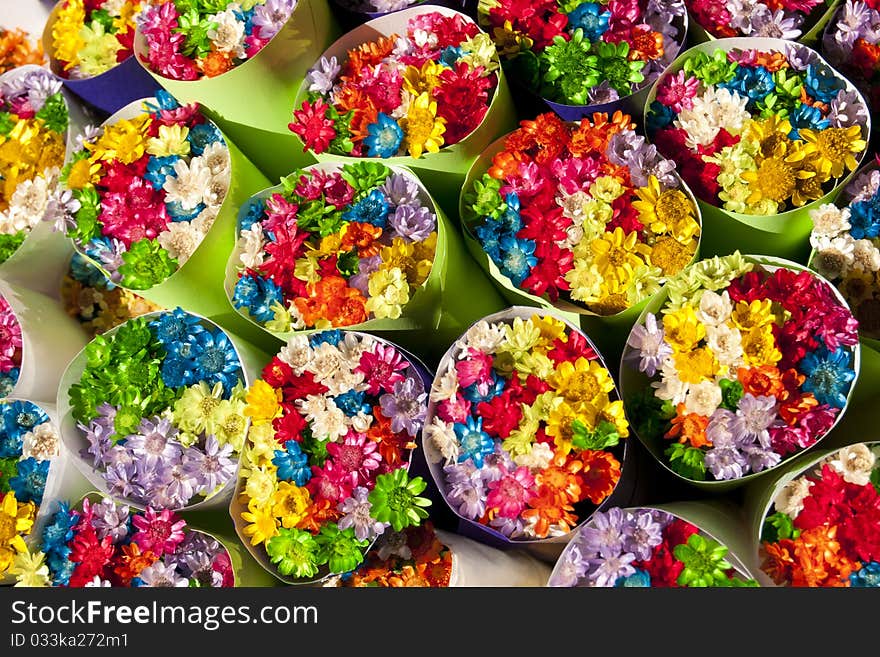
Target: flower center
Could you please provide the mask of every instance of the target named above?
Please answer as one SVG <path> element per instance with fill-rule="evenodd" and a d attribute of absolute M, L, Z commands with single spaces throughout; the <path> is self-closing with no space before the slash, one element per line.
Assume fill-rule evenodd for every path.
<path fill-rule="evenodd" d="M 145 451 L 152 454 L 161 454 L 165 448 L 166 444 L 166 438 L 158 433 L 152 433 L 145 438 Z"/>
<path fill-rule="evenodd" d="M 757 179 L 754 185 L 763 198 L 767 198 L 779 203 L 785 201 L 794 191 L 796 184 L 795 172 L 779 157 L 769 157 L 762 162 L 757 173 Z"/>
<path fill-rule="evenodd" d="M 360 468 L 363 462 L 363 448 L 355 445 L 342 445 L 335 460 L 339 465 L 349 471 L 354 471 Z"/>
<path fill-rule="evenodd" d="M 243 417 L 237 414 L 234 414 L 227 417 L 223 425 L 223 431 L 228 435 L 237 435 L 243 431 L 245 422 Z"/>
<path fill-rule="evenodd" d="M 0 513 L 0 543 L 6 544 L 16 536 L 16 519 L 4 513 Z"/>
<path fill-rule="evenodd" d="M 224 351 L 215 347 L 205 349 L 205 351 L 199 359 L 200 365 L 209 373 L 218 373 L 222 370 L 226 360 L 226 356 Z"/>
<path fill-rule="evenodd" d="M 832 162 L 843 162 L 849 152 L 849 140 L 846 135 L 846 130 L 842 128 L 829 128 L 818 134 L 817 141 L 817 147 L 820 154 L 824 157 Z"/>
<path fill-rule="evenodd" d="M 26 428 L 30 428 L 34 426 L 36 422 L 36 417 L 33 413 L 27 412 L 23 412 L 18 414 L 16 420 L 19 426 Z"/>
<path fill-rule="evenodd" d="M 388 496 L 388 506 L 393 512 L 402 513 L 411 507 L 413 498 L 412 494 L 405 488 L 395 488 Z"/>
<path fill-rule="evenodd" d="M 207 417 L 211 415 L 220 404 L 220 400 L 213 396 L 209 396 L 202 399 L 199 403 L 199 408 L 203 416 Z"/>
<path fill-rule="evenodd" d="M 817 390 L 827 392 L 835 390 L 838 382 L 838 377 L 834 368 L 828 364 L 823 364 L 816 370 L 810 378 Z"/>

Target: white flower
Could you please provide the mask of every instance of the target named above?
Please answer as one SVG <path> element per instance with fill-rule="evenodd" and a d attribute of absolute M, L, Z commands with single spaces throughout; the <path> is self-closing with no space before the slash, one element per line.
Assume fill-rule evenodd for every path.
<path fill-rule="evenodd" d="M 783 513 L 794 519 L 803 509 L 803 501 L 809 494 L 812 482 L 805 477 L 800 477 L 785 485 L 777 494 L 774 503 L 776 511 Z"/>
<path fill-rule="evenodd" d="M 233 3 L 226 10 L 207 17 L 209 21 L 217 25 L 207 31 L 207 36 L 218 52 L 230 53 L 235 57 L 241 59 L 247 55 L 244 47 L 245 31 L 245 24 L 238 20 L 231 8 L 238 5 Z"/>
<path fill-rule="evenodd" d="M 454 397 L 459 388 L 457 376 L 457 372 L 454 367 L 450 366 L 446 373 L 436 378 L 432 385 L 430 393 L 430 400 L 435 403 L 450 399 Z"/>
<path fill-rule="evenodd" d="M 854 260 L 855 241 L 848 233 L 833 238 L 819 237 L 814 241 L 810 238 L 817 252 L 811 263 L 819 274 L 830 279 L 836 279 L 842 277 L 852 267 Z"/>
<path fill-rule="evenodd" d="M 285 346 L 282 347 L 278 355 L 279 359 L 289 365 L 296 376 L 300 376 L 304 372 L 311 362 L 313 357 L 313 353 L 307 336 L 303 335 L 294 335 L 289 338 Z"/>
<path fill-rule="evenodd" d="M 327 94 L 333 87 L 334 82 L 341 69 L 335 56 L 328 59 L 322 56 L 316 66 L 309 70 L 305 78 L 309 83 L 308 91 L 312 92 L 316 92 L 322 95 Z"/>
<path fill-rule="evenodd" d="M 371 4 L 374 6 L 374 12 L 389 13 L 406 8 L 412 4 L 412 0 L 372 0 Z"/>
<path fill-rule="evenodd" d="M 850 211 L 847 207 L 842 209 L 831 203 L 821 204 L 818 208 L 808 211 L 813 224 L 813 228 L 810 240 L 811 245 L 815 246 L 814 242 L 815 238 L 822 237 L 827 237 L 831 238 L 851 228 L 849 220 L 850 216 Z"/>
<path fill-rule="evenodd" d="M 553 451 L 547 443 L 533 443 L 530 451 L 526 454 L 520 454 L 513 458 L 514 462 L 519 466 L 525 466 L 535 470 L 542 470 L 547 468 L 554 457 Z"/>
<path fill-rule="evenodd" d="M 58 434 L 50 421 L 39 425 L 22 437 L 23 443 L 22 456 L 25 458 L 33 457 L 39 461 L 47 460 L 60 454 L 60 446 Z"/>
<path fill-rule="evenodd" d="M 198 159 L 202 160 L 209 170 L 212 176 L 218 176 L 230 169 L 230 158 L 228 149 L 225 144 L 220 141 L 215 141 L 208 145 Z"/>
<path fill-rule="evenodd" d="M 125 5 L 128 0 L 106 0 L 100 7 L 105 10 L 112 16 L 117 17 L 121 15 L 121 12 Z"/>
<path fill-rule="evenodd" d="M 366 335 L 357 335 L 353 333 L 345 333 L 345 338 L 336 345 L 344 362 L 349 369 L 354 369 L 359 365 L 362 355 L 372 350 L 377 341 L 372 336 Z"/>
<path fill-rule="evenodd" d="M 560 196 L 557 196 L 556 203 L 563 208 L 563 216 L 572 219 L 576 225 L 580 225 L 583 221 L 585 214 L 585 207 L 587 203 L 592 197 L 585 191 L 579 190 L 571 194 L 566 194 L 560 190 Z"/>
<path fill-rule="evenodd" d="M 453 463 L 457 460 L 460 450 L 460 444 L 454 432 L 452 423 L 448 423 L 434 416 L 431 423 L 424 427 L 424 444 L 426 448 L 426 456 L 434 463 L 438 463 L 442 460 L 447 464 Z"/>
<path fill-rule="evenodd" d="M 20 182 L 9 200 L 9 206 L 5 220 L 0 228 L 0 232 L 7 234 L 12 234 L 31 229 L 43 219 L 48 206 L 53 185 L 51 173 L 48 179 L 43 174 Z"/>
<path fill-rule="evenodd" d="M 677 370 L 671 358 L 665 361 L 660 369 L 661 380 L 650 383 L 656 390 L 655 394 L 659 399 L 671 401 L 675 405 L 684 402 L 688 392 L 689 384 L 680 380 Z"/>
<path fill-rule="evenodd" d="M 360 371 L 354 371 L 345 365 L 344 360 L 342 358 L 341 365 L 334 375 L 327 378 L 322 381 L 328 388 L 327 394 L 334 395 L 340 395 L 350 390 L 361 391 L 367 388 L 364 382 L 364 373 Z"/>
<path fill-rule="evenodd" d="M 195 158 L 189 164 L 183 159 L 177 160 L 174 165 L 175 176 L 167 176 L 163 188 L 166 193 L 166 203 L 178 202 L 185 211 L 193 210 L 202 202 L 205 191 L 211 182 L 211 173 L 203 158 Z"/>
<path fill-rule="evenodd" d="M 733 305 L 730 299 L 729 294 L 726 290 L 720 295 L 715 292 L 710 290 L 703 291 L 700 301 L 699 308 L 696 314 L 698 319 L 707 327 L 712 326 L 719 326 L 725 324 L 731 315 L 733 309 Z"/>
<path fill-rule="evenodd" d="M 852 269 L 870 272 L 875 272 L 880 270 L 880 251 L 874 245 L 872 241 L 867 239 L 855 240 L 852 255 L 853 256 Z"/>
<path fill-rule="evenodd" d="M 316 381 L 324 384 L 336 375 L 344 366 L 344 360 L 337 347 L 325 341 L 313 349 L 312 359 L 307 368 L 307 370 L 313 373 Z"/>
<path fill-rule="evenodd" d="M 742 335 L 740 331 L 725 324 L 717 326 L 706 326 L 706 342 L 718 361 L 720 365 L 733 369 L 743 363 Z"/>
<path fill-rule="evenodd" d="M 346 417 L 343 411 L 337 407 L 333 400 L 322 395 L 308 395 L 305 400 L 298 400 L 296 404 L 299 410 L 310 423 L 313 435 L 320 440 L 334 442 L 347 433 Z"/>
<path fill-rule="evenodd" d="M 722 395 L 721 388 L 713 381 L 706 380 L 691 386 L 688 391 L 685 400 L 685 413 L 694 413 L 706 417 L 710 417 L 720 405 L 722 400 Z"/>
<path fill-rule="evenodd" d="M 864 443 L 842 448 L 829 463 L 847 482 L 860 486 L 867 486 L 870 482 L 871 474 L 875 464 L 875 456 Z"/>
<path fill-rule="evenodd" d="M 726 88 L 711 87 L 702 94 L 694 97 L 692 109 L 682 109 L 674 123 L 676 127 L 683 129 L 687 133 L 686 144 L 691 149 L 711 144 L 722 126 L 733 135 L 739 135 L 750 116 L 746 108 L 748 98 L 742 97 Z"/>
<path fill-rule="evenodd" d="M 370 414 L 366 414 L 362 412 L 359 412 L 350 418 L 350 425 L 353 430 L 358 433 L 366 433 L 372 424 L 374 417 Z"/>
<path fill-rule="evenodd" d="M 210 207 L 219 207 L 225 199 L 229 189 L 230 181 L 230 169 L 221 170 L 217 175 L 212 175 L 204 194 L 204 202 Z"/>
<path fill-rule="evenodd" d="M 197 215 L 196 218 L 191 221 L 192 227 L 196 230 L 203 236 L 207 235 L 218 215 L 220 209 L 216 206 L 208 206 Z"/>
<path fill-rule="evenodd" d="M 202 242 L 204 235 L 192 226 L 191 222 L 182 221 L 167 223 L 167 229 L 158 235 L 157 240 L 162 247 L 169 253 L 170 257 L 177 259 L 179 266 L 183 265 L 192 255 Z"/>
<path fill-rule="evenodd" d="M 481 320 L 468 329 L 459 344 L 468 347 L 472 348 L 487 354 L 494 354 L 497 349 L 504 340 L 505 333 L 503 325 L 498 323 L 490 325 L 487 321 Z"/>

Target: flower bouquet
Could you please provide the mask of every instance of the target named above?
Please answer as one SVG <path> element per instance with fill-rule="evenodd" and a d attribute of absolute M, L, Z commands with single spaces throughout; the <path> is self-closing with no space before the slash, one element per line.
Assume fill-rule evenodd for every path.
<path fill-rule="evenodd" d="M 597 512 L 588 523 L 580 527 L 559 558 L 548 583 L 552 587 L 738 587 L 759 586 L 726 543 L 716 538 L 723 535 L 737 541 L 737 533 L 731 526 L 737 524 L 730 516 L 706 502 L 690 502 L 657 507 L 611 508 L 604 512 Z M 716 529 L 712 534 L 705 529 L 704 522 Z"/>
<path fill-rule="evenodd" d="M 417 361 L 389 342 L 359 332 L 331 330 L 310 335 L 295 335 L 267 365 L 247 393 L 246 415 L 252 420 L 230 511 L 239 535 L 256 560 L 280 580 L 294 584 L 322 581 L 331 575 L 349 572 L 359 566 L 376 538 L 391 530 L 400 531 L 427 518 L 430 500 L 419 496 L 427 488 L 424 479 L 408 475 L 411 457 L 424 422 L 430 376 Z"/>
<path fill-rule="evenodd" d="M 240 340 L 232 338 L 212 322 L 178 308 L 135 318 L 95 338 L 71 362 L 58 389 L 58 405 L 63 440 L 86 478 L 103 493 L 141 508 L 146 507 L 177 510 L 228 503 L 248 426 L 245 397 L 252 364 L 261 357 Z"/>
<path fill-rule="evenodd" d="M 684 53 L 665 71 L 652 89 L 646 114 L 647 134 L 662 154 L 677 162 L 682 176 L 700 200 L 704 226 L 703 255 L 724 255 L 731 252 L 732 234 L 739 249 L 803 261 L 811 225 L 808 210 L 831 201 L 850 178 L 865 153 L 871 124 L 865 101 L 855 88 L 808 47 L 776 39 L 736 38 L 700 44 Z"/>
<path fill-rule="evenodd" d="M 165 2 L 147 4 L 139 18 L 133 47 L 137 58 L 153 78 L 182 103 L 202 103 L 210 116 L 264 173 L 275 181 L 296 167 L 312 164 L 314 159 L 303 154 L 302 143 L 285 129 L 289 119 L 289 102 L 302 82 L 307 68 L 338 35 L 338 30 L 326 0 L 217 0 L 195 3 L 189 0 L 170 0 Z"/>
<path fill-rule="evenodd" d="M 518 0 L 491 0 L 479 5 L 479 22 L 492 36 L 503 58 L 505 72 L 528 91 L 543 98 L 547 105 L 564 120 L 577 120 L 598 111 L 609 112 L 620 110 L 641 114 L 650 85 L 660 73 L 679 53 L 684 43 L 688 27 L 684 0 L 541 0 L 537 3 Z"/>
<path fill-rule="evenodd" d="M 628 417 L 639 418 L 633 428 L 643 443 L 663 466 L 698 487 L 721 490 L 735 487 L 770 471 L 821 440 L 844 415 L 859 367 L 858 324 L 835 287 L 794 262 L 736 254 L 702 261 L 687 269 L 647 307 L 629 336 L 620 375 Z"/>
<path fill-rule="evenodd" d="M 424 330 L 440 331 L 434 342 L 455 338 L 471 320 L 502 307 L 501 299 L 461 246 L 458 234 L 415 175 L 406 168 L 365 161 L 345 164 L 317 164 L 283 178 L 281 185 L 262 191 L 243 206 L 239 214 L 239 241 L 227 268 L 226 290 L 230 301 L 243 315 L 283 341 L 297 331 L 339 327 L 388 332 L 414 346 L 427 348 Z"/>
<path fill-rule="evenodd" d="M 425 430 L 424 450 L 434 482 L 453 511 L 465 522 L 460 529 L 507 547 L 513 543 L 559 543 L 596 511 L 629 493 L 627 485 L 619 485 L 622 471 L 628 473 L 625 442 L 630 430 L 611 374 L 587 337 L 574 327 L 548 313 L 525 307 L 517 307 L 489 316 L 473 325 L 442 358 L 431 391 Z"/>
<path fill-rule="evenodd" d="M 699 42 L 731 37 L 752 37 L 796 40 L 800 43 L 815 46 L 822 31 L 839 5 L 841 0 L 685 0 L 692 23 L 694 38 Z"/>
<path fill-rule="evenodd" d="M 385 158 L 389 164 L 410 166 L 448 213 L 455 213 L 455 202 L 469 165 L 490 142 L 514 126 L 514 109 L 493 42 L 468 16 L 444 7 L 424 4 L 369 21 L 336 41 L 311 68 L 297 94 L 289 127 L 319 161 L 347 161 L 351 158 Z"/>
<path fill-rule="evenodd" d="M 844 4 L 839 7 L 825 29 L 822 40 L 822 49 L 829 62 L 850 79 L 866 98 L 874 112 L 880 111 L 880 40 L 880 5 L 874 0 L 867 2 L 859 0 L 845 0 Z"/>
<path fill-rule="evenodd" d="M 599 112 L 576 123 L 566 123 L 550 112 L 522 122 L 520 128 L 490 146 L 470 169 L 459 204 L 468 246 L 510 302 L 557 309 L 573 322 L 590 321 L 591 334 L 601 334 L 607 323 L 626 332 L 649 297 L 697 257 L 701 229 L 696 200 L 675 172 L 675 163 L 662 157 L 655 146 L 646 144 L 628 115 L 617 112 L 610 116 Z M 601 321 L 589 320 L 590 316 L 609 317 Z"/>
<path fill-rule="evenodd" d="M 234 242 L 235 216 L 239 206 L 251 194 L 267 185 L 266 179 L 228 141 L 213 122 L 207 120 L 196 105 L 181 105 L 166 91 L 158 91 L 156 97 L 132 103 L 108 119 L 99 129 L 87 128 L 82 139 L 82 145 L 62 171 L 61 180 L 71 194 L 57 225 L 73 240 L 76 250 L 90 259 L 114 283 L 163 306 L 172 307 L 185 300 L 187 307 L 209 318 L 219 317 L 224 325 L 231 312 L 222 285 L 225 262 Z M 251 328 L 244 321 L 234 329 L 245 332 Z"/>
<path fill-rule="evenodd" d="M 40 42 L 33 38 L 25 31 L 21 29 L 10 29 L 0 25 L 0 75 L 15 68 L 29 64 L 41 66 L 47 62 Z"/>
<path fill-rule="evenodd" d="M 351 587 L 424 587 L 441 588 L 487 586 L 505 587 L 520 586 L 542 586 L 547 580 L 550 568 L 523 552 L 513 550 L 505 552 L 476 542 L 465 537 L 436 529 L 429 521 L 420 526 L 407 528 L 400 532 L 388 532 L 378 539 L 375 547 L 367 556 L 364 563 L 354 571 L 333 579 L 328 585 Z"/>

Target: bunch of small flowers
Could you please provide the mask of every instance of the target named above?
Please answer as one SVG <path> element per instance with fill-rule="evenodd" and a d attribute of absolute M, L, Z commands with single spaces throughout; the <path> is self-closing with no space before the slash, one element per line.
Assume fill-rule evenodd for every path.
<path fill-rule="evenodd" d="M 244 452 L 238 489 L 243 538 L 258 550 L 262 561 L 270 560 L 281 576 L 301 580 L 320 578 L 319 573 L 347 573 L 360 565 L 373 541 L 391 528 L 398 532 L 427 518 L 430 500 L 418 496 L 427 487 L 424 479 L 408 476 L 409 460 L 425 418 L 427 393 L 416 366 L 393 345 L 365 334 L 334 330 L 292 337 L 263 370 L 263 377 L 248 390 L 246 412 L 252 422 Z"/>
<path fill-rule="evenodd" d="M 558 587 L 734 587 L 757 586 L 757 582 L 746 578 L 725 558 L 729 549 L 700 531 L 698 527 L 667 512 L 648 508 L 624 509 L 614 507 L 606 512 L 597 512 L 590 521 L 580 528 L 561 556 L 548 585 Z"/>
<path fill-rule="evenodd" d="M 874 444 L 859 443 L 836 452 L 788 483 L 778 491 L 764 520 L 761 539 L 762 569 L 776 584 L 815 587 L 880 587 L 880 468 L 878 464 L 880 449 Z"/>
<path fill-rule="evenodd" d="M 184 520 L 167 509 L 161 511 L 148 507 L 143 511 L 137 511 L 106 498 L 93 502 L 85 497 L 79 511 L 62 503 L 42 532 L 41 552 L 32 555 L 31 573 L 43 568 L 32 585 L 77 587 L 234 587 L 234 575 L 228 550 L 214 538 L 201 532 L 188 529 Z"/>
<path fill-rule="evenodd" d="M 600 316 L 617 313 L 656 293 L 665 279 L 674 276 L 692 260 L 699 244 L 700 227 L 696 205 L 676 174 L 674 162 L 665 159 L 635 131 L 629 116 L 616 111 L 611 118 L 602 112 L 568 125 L 551 112 L 520 123 L 522 127 L 505 137 L 504 148 L 494 156 L 491 167 L 465 194 L 465 223 L 503 275 L 521 289 L 554 302 L 561 298 L 580 303 Z"/>
<path fill-rule="evenodd" d="M 652 83 L 660 73 L 675 57 L 684 41 L 686 30 L 684 0 L 541 0 L 534 2 L 519 0 L 491 0 L 479 4 L 480 22 L 489 29 L 500 53 L 505 59 L 505 70 L 532 91 L 551 101 L 571 105 L 592 105 L 610 102 L 630 95 Z"/>
<path fill-rule="evenodd" d="M 66 102 L 61 92 L 62 84 L 48 70 L 37 69 L 23 74 L 12 72 L 0 80 L 0 262 L 6 261 L 24 241 L 31 229 L 41 221 L 55 216 L 69 199 L 62 193 L 57 184 L 59 170 L 64 165 L 69 117 Z"/>
<path fill-rule="evenodd" d="M 876 165 L 871 165 L 846 187 L 837 201 L 842 207 L 832 204 L 824 204 L 809 212 L 814 225 L 810 239 L 814 252 L 809 265 L 836 286 L 846 300 L 858 321 L 861 334 L 880 340 L 880 248 L 880 172 Z"/>
<path fill-rule="evenodd" d="M 0 294 L 0 397 L 4 397 L 10 394 L 17 383 L 19 378 L 22 359 L 22 351 L 23 343 L 21 326 L 15 313 L 6 299 Z"/>
<path fill-rule="evenodd" d="M 74 253 L 71 259 L 69 270 L 62 280 L 61 295 L 67 314 L 78 320 L 91 337 L 104 332 L 129 320 L 145 314 L 162 310 L 160 306 L 148 301 L 128 290 L 115 285 L 96 267 L 80 254 Z"/>
<path fill-rule="evenodd" d="M 294 329 L 348 326 L 374 319 L 398 318 L 411 297 L 425 282 L 432 271 L 437 241 L 437 220 L 431 200 L 414 175 L 404 170 L 394 171 L 377 162 L 360 162 L 339 167 L 301 170 L 282 180 L 283 190 L 264 198 L 254 198 L 240 215 L 238 277 L 232 298 L 233 305 L 246 311 L 256 321 L 270 329 L 284 332 Z"/>
<path fill-rule="evenodd" d="M 112 331 L 94 338 L 84 349 L 85 369 L 68 391 L 71 413 L 86 444 L 79 454 L 96 469 L 111 495 L 158 508 L 180 508 L 210 498 L 232 481 L 247 430 L 244 377 L 237 351 L 224 332 L 212 324 L 179 308 L 130 320 Z"/>
<path fill-rule="evenodd" d="M 808 30 L 829 10 L 832 0 L 685 0 L 691 16 L 698 24 L 713 36 L 718 38 L 731 37 L 758 37 L 795 40 Z"/>
<path fill-rule="evenodd" d="M 773 216 L 822 198 L 836 187 L 842 177 L 856 168 L 867 146 L 867 109 L 861 96 L 837 73 L 808 48 L 790 43 L 782 52 L 717 48 L 711 55 L 695 49 L 688 52 L 679 71 L 668 70 L 656 84 L 656 99 L 651 102 L 646 116 L 649 136 L 662 154 L 676 162 L 685 181 L 703 201 L 734 213 Z"/>
<path fill-rule="evenodd" d="M 0 75 L 14 68 L 30 64 L 42 66 L 45 62 L 45 56 L 40 41 L 32 37 L 22 29 L 10 29 L 0 26 Z"/>
<path fill-rule="evenodd" d="M 138 19 L 138 27 L 145 37 L 146 51 L 143 61 L 154 72 L 174 80 L 194 80 L 221 75 L 256 55 L 282 28 L 294 12 L 298 0 L 168 0 L 163 2 L 146 4 Z"/>
<path fill-rule="evenodd" d="M 850 79 L 867 98 L 874 112 L 880 110 L 880 4 L 876 1 L 846 0 L 845 4 L 839 9 L 825 30 L 822 43 L 823 50 L 829 61 Z"/>
<path fill-rule="evenodd" d="M 60 76 L 72 79 L 81 79 L 97 76 L 109 70 L 132 55 L 135 30 L 135 16 L 141 10 L 142 0 L 64 0 L 57 11 L 57 16 L 51 30 L 54 59 L 58 63 Z"/>
<path fill-rule="evenodd" d="M 777 466 L 782 460 L 813 445 L 829 431 L 844 408 L 855 378 L 853 349 L 858 343 L 857 323 L 832 286 L 809 271 L 762 265 L 739 254 L 699 262 L 668 285 L 668 297 L 658 316 L 650 311 L 631 331 L 624 360 L 651 379 L 642 392 L 627 397 L 627 410 L 640 420 L 636 429 L 644 441 L 659 441 L 661 437 L 673 443 L 664 452 L 670 468 L 688 479 L 732 480 Z"/>
<path fill-rule="evenodd" d="M 0 581 L 13 568 L 17 555 L 28 552 L 24 539 L 32 533 L 33 524 L 42 504 L 52 459 L 60 454 L 59 438 L 56 430 L 46 413 L 34 403 L 21 400 L 0 402 Z"/>
<path fill-rule="evenodd" d="M 97 129 L 88 128 L 81 139 L 82 146 L 63 169 L 61 179 L 72 196 L 56 225 L 67 232 L 79 250 L 103 268 L 112 282 L 133 289 L 147 289 L 164 281 L 186 263 L 210 230 L 229 189 L 231 173 L 229 152 L 219 128 L 206 120 L 195 104 L 181 106 L 168 92 L 158 91 L 155 100 L 144 101 L 142 111 L 131 118 L 123 118 Z"/>
<path fill-rule="evenodd" d="M 452 348 L 443 360 L 432 388 L 425 442 L 430 461 L 443 464 L 441 490 L 450 504 L 462 517 L 488 526 L 515 541 L 566 535 L 611 495 L 621 475 L 622 441 L 628 434 L 628 424 L 611 375 L 583 335 L 552 316 L 535 314 L 496 322 L 478 321 Z"/>
<path fill-rule="evenodd" d="M 303 140 L 305 147 L 313 152 L 384 158 L 409 154 L 414 159 L 460 142 L 478 127 L 487 113 L 498 82 L 499 61 L 493 43 L 471 20 L 460 14 L 448 16 L 438 12 L 425 12 L 408 19 L 405 36 L 389 35 L 349 50 L 343 62 L 323 57 L 307 75 L 308 95 L 299 109 L 295 109 L 289 128 Z"/>

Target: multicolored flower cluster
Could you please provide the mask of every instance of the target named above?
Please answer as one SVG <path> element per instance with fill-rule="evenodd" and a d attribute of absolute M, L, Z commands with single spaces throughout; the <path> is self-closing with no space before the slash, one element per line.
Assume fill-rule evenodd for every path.
<path fill-rule="evenodd" d="M 835 66 L 851 80 L 867 98 L 874 112 L 880 111 L 880 3 L 875 0 L 846 0 L 824 31 L 822 43 L 823 50 L 831 64 Z"/>
<path fill-rule="evenodd" d="M 244 375 L 238 354 L 226 334 L 212 323 L 179 309 L 132 319 L 112 331 L 94 338 L 84 349 L 85 369 L 68 391 L 70 407 L 85 446 L 79 454 L 96 469 L 112 496 L 159 508 L 179 509 L 212 497 L 233 480 L 247 431 Z"/>
<path fill-rule="evenodd" d="M 50 419 L 40 407 L 30 401 L 18 400 L 0 402 L 0 582 L 7 573 L 15 574 L 17 556 L 29 551 L 24 539 L 32 533 L 34 521 L 42 506 L 52 459 L 60 454 L 60 445 L 57 431 Z"/>
<path fill-rule="evenodd" d="M 352 587 L 422 587 L 447 588 L 451 580 L 453 559 L 452 551 L 440 541 L 434 530 L 433 524 L 429 521 L 418 527 L 409 527 L 400 532 L 388 532 L 380 537 L 362 565 L 353 572 L 342 576 L 334 583 L 339 586 Z"/>
<path fill-rule="evenodd" d="M 14 68 L 29 64 L 42 65 L 46 63 L 41 41 L 32 37 L 22 29 L 10 29 L 0 26 L 0 75 Z"/>
<path fill-rule="evenodd" d="M 34 226 L 44 219 L 51 220 L 61 211 L 66 199 L 56 183 L 60 168 L 64 165 L 69 117 L 66 102 L 61 92 L 62 84 L 48 70 L 40 69 L 25 73 L 10 72 L 0 82 L 0 262 L 4 262 L 18 249 Z"/>
<path fill-rule="evenodd" d="M 489 29 L 500 53 L 505 59 L 505 71 L 535 93 L 556 103 L 585 106 L 606 103 L 628 96 L 649 85 L 678 54 L 686 35 L 685 2 L 681 0 L 490 0 L 478 3 L 480 23 Z"/>
<path fill-rule="evenodd" d="M 428 423 L 424 431 L 427 456 L 433 463 L 443 463 L 441 489 L 450 505 L 463 517 L 488 526 L 512 540 L 566 535 L 609 497 L 621 476 L 622 439 L 628 436 L 628 424 L 611 375 L 585 337 L 553 316 L 535 314 L 492 322 L 481 320 L 471 327 L 442 360 L 431 391 Z"/>
<path fill-rule="evenodd" d="M 735 213 L 772 216 L 822 198 L 839 184 L 840 179 L 856 168 L 867 147 L 867 107 L 858 92 L 811 50 L 797 44 L 787 44 L 783 52 L 717 48 L 710 54 L 693 48 L 686 56 L 681 70 L 665 72 L 656 85 L 656 99 L 651 102 L 646 118 L 649 135 L 661 153 L 675 161 L 684 180 L 703 201 Z"/>
<path fill-rule="evenodd" d="M 652 380 L 642 391 L 626 395 L 628 416 L 639 419 L 635 429 L 644 441 L 658 442 L 663 438 L 673 443 L 664 451 L 671 469 L 689 479 L 731 480 L 775 467 L 786 458 L 814 444 L 829 431 L 844 408 L 855 379 L 854 348 L 858 343 L 857 323 L 832 286 L 809 271 L 761 264 L 738 254 L 701 261 L 668 284 L 668 297 L 658 316 L 651 312 L 631 331 L 624 360 Z"/>
<path fill-rule="evenodd" d="M 22 360 L 22 351 L 23 343 L 21 326 L 17 317 L 6 298 L 0 295 L 0 397 L 5 397 L 11 393 L 19 379 Z"/>
<path fill-rule="evenodd" d="M 30 586 L 107 587 L 234 587 L 234 574 L 230 557 L 225 547 L 211 536 L 188 528 L 184 520 L 167 509 L 161 511 L 148 507 L 143 511 L 138 511 L 104 498 L 94 503 L 85 497 L 79 511 L 62 502 L 42 533 L 41 551 L 30 556 L 23 575 Z"/>
<path fill-rule="evenodd" d="M 261 560 L 271 561 L 283 577 L 311 581 L 331 573 L 345 573 L 358 568 L 373 541 L 391 527 L 396 533 L 427 518 L 430 500 L 418 496 L 427 487 L 424 479 L 408 476 L 410 458 L 424 421 L 428 395 L 416 366 L 393 345 L 366 334 L 333 330 L 292 337 L 263 370 L 263 377 L 248 390 L 246 413 L 252 421 L 242 462 L 238 490 L 242 538 L 258 549 Z"/>
<path fill-rule="evenodd" d="M 433 202 L 416 177 L 406 169 L 393 170 L 377 162 L 361 162 L 340 166 L 320 166 L 295 172 L 282 181 L 283 191 L 253 198 L 240 212 L 237 278 L 232 296 L 233 305 L 270 330 L 284 333 L 293 329 L 351 326 L 373 319 L 400 318 L 403 308 L 426 281 L 433 267 L 438 234 Z"/>
<path fill-rule="evenodd" d="M 162 310 L 162 308 L 124 288 L 118 287 L 84 257 L 77 252 L 71 258 L 69 270 L 62 280 L 61 293 L 62 302 L 68 315 L 78 320 L 91 337 L 104 332 L 129 320 L 148 313 Z"/>
<path fill-rule="evenodd" d="M 756 37 L 786 39 L 794 40 L 811 29 L 824 15 L 832 3 L 828 0 L 685 0 L 691 16 L 699 25 L 716 38 L 735 37 Z"/>
<path fill-rule="evenodd" d="M 63 77 L 74 79 L 90 78 L 106 72 L 132 55 L 135 30 L 135 17 L 141 9 L 142 0 L 64 0 L 57 11 L 57 17 L 51 29 L 53 56 L 58 65 L 58 73 Z"/>
<path fill-rule="evenodd" d="M 859 322 L 859 329 L 862 334 L 880 340 L 880 247 L 880 172 L 876 164 L 871 164 L 857 176 L 843 191 L 834 204 L 824 204 L 809 212 L 814 225 L 810 239 L 814 250 L 809 265 L 835 285 L 846 300 Z"/>
<path fill-rule="evenodd" d="M 487 113 L 498 83 L 497 70 L 500 66 L 494 44 L 470 19 L 462 15 L 426 11 L 407 20 L 406 36 L 391 34 L 349 50 L 343 62 L 323 57 L 307 75 L 308 95 L 299 109 L 295 109 L 289 129 L 302 139 L 306 148 L 316 153 L 328 152 L 361 157 L 389 157 L 407 154 L 415 159 L 461 141 L 478 127 Z"/>
<path fill-rule="evenodd" d="M 807 587 L 880 587 L 880 468 L 878 462 L 880 448 L 875 444 L 860 443 L 840 450 L 781 488 L 774 498 L 771 511 L 764 520 L 761 539 L 762 569 L 776 584 Z"/>
<path fill-rule="evenodd" d="M 503 275 L 521 289 L 554 302 L 562 296 L 604 316 L 617 313 L 656 293 L 665 279 L 674 276 L 692 260 L 699 244 L 700 227 L 696 205 L 675 172 L 675 163 L 664 158 L 636 132 L 629 116 L 616 111 L 611 117 L 598 113 L 569 125 L 550 112 L 520 123 L 522 127 L 505 137 L 504 148 L 494 156 L 490 169 L 465 194 L 465 223 Z"/>
<path fill-rule="evenodd" d="M 757 582 L 746 578 L 726 559 L 728 548 L 702 532 L 698 527 L 667 512 L 649 508 L 623 509 L 614 507 L 606 512 L 597 512 L 590 521 L 580 528 L 561 556 L 548 585 L 558 587 L 737 587 L 758 586 Z"/>
<path fill-rule="evenodd" d="M 181 106 L 169 93 L 159 90 L 154 99 L 144 102 L 142 111 L 131 118 L 124 118 L 100 128 L 87 128 L 81 139 L 82 146 L 63 169 L 61 179 L 67 189 L 64 211 L 55 226 L 67 232 L 79 250 L 101 267 L 112 282 L 133 289 L 147 289 L 163 282 L 187 262 L 210 230 L 229 189 L 231 173 L 229 150 L 219 129 L 205 119 L 195 104 Z"/>
<path fill-rule="evenodd" d="M 167 78 L 178 80 L 193 80 L 220 75 L 258 54 L 284 26 L 296 8 L 297 0 L 164 0 L 163 2 L 146 4 L 138 19 L 138 28 L 145 38 L 146 52 L 142 58 L 151 70 Z"/>

